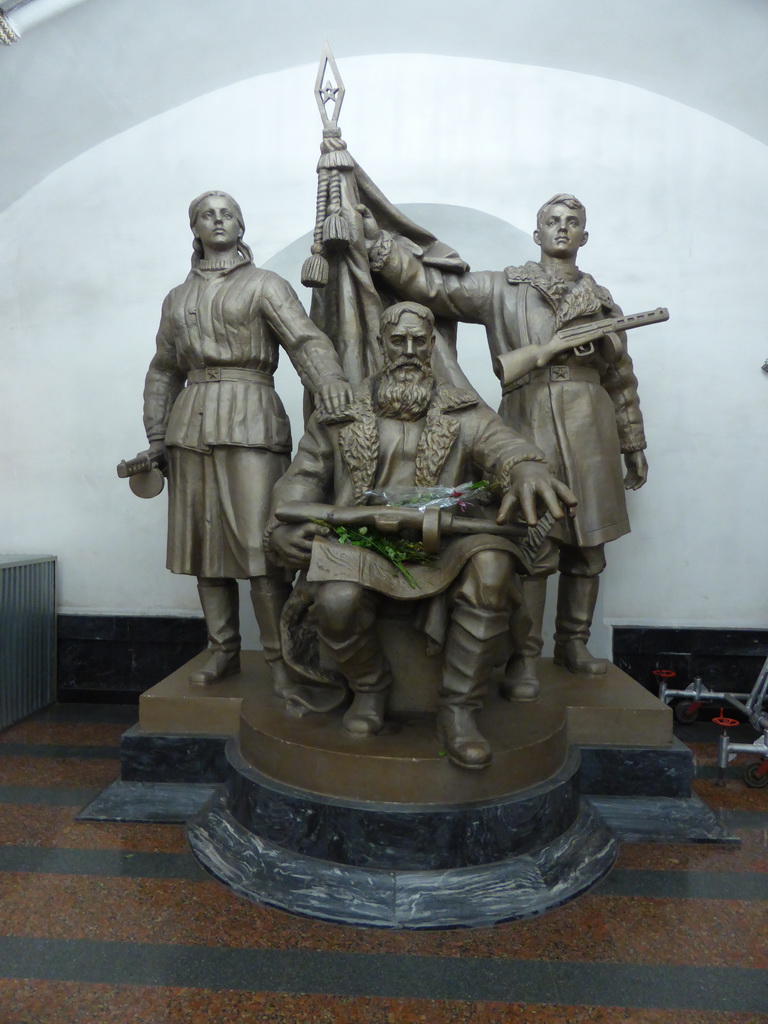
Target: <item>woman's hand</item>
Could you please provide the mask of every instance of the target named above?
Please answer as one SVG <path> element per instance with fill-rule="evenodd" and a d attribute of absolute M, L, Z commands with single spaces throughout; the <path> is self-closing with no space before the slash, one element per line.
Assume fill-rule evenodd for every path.
<path fill-rule="evenodd" d="M 353 394 L 351 385 L 345 381 L 337 379 L 332 379 L 319 387 L 317 391 L 318 408 L 322 411 L 326 411 L 335 416 L 341 416 L 346 413 L 352 401 Z"/>

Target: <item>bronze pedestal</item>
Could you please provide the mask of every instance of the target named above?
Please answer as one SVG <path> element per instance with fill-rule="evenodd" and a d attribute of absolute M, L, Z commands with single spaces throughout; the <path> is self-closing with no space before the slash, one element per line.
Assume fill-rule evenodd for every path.
<path fill-rule="evenodd" d="M 175 689 L 190 722 L 188 700 L 200 706 L 199 731 L 207 728 L 206 703 L 232 701 L 235 689 L 243 695 L 238 728 L 227 744 L 228 776 L 221 794 L 188 828 L 196 856 L 218 878 L 244 896 L 292 911 L 349 923 L 408 928 L 484 925 L 543 912 L 584 892 L 610 870 L 616 855 L 616 839 L 579 793 L 579 745 L 607 746 L 619 735 L 618 745 L 661 748 L 672 745 L 671 716 L 662 704 L 612 665 L 600 684 L 578 678 L 546 661 L 542 672 L 544 697 L 537 704 L 509 703 L 493 695 L 478 719 L 494 750 L 493 764 L 484 772 L 468 773 L 449 764 L 434 736 L 434 715 L 412 707 L 432 691 L 430 658 L 416 664 L 396 626 L 388 625 L 389 650 L 397 652 L 388 728 L 381 735 L 361 741 L 342 732 L 342 713 L 290 715 L 270 691 L 260 655 L 248 654 L 243 675 L 202 692 L 181 694 L 173 677 L 143 696 L 142 725 L 165 698 L 157 691 Z M 397 661 L 410 663 L 413 687 L 404 686 Z"/>

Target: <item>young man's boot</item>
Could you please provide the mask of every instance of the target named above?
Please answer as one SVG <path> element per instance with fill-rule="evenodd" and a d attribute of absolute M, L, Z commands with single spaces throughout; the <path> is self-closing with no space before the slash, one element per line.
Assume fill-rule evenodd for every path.
<path fill-rule="evenodd" d="M 559 579 L 557 611 L 555 631 L 554 663 L 565 667 L 575 674 L 594 676 L 606 674 L 607 669 L 606 660 L 593 657 L 586 646 L 589 636 L 600 583 L 599 577 L 581 577 L 561 574 Z"/>

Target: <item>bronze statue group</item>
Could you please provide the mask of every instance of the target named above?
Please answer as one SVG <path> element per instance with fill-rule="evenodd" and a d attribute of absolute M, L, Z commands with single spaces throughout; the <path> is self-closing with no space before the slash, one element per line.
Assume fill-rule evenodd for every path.
<path fill-rule="evenodd" d="M 375 551 L 356 549 L 350 558 L 332 530 L 318 520 L 284 522 L 275 513 L 296 502 L 354 509 L 385 493 L 424 492 L 480 480 L 492 482 L 499 497 L 488 523 L 536 522 L 542 512 L 552 513 L 554 526 L 531 563 L 522 565 L 517 543 L 501 531 L 445 536 L 428 567 L 413 566 L 412 623 L 441 665 L 435 733 L 453 765 L 482 770 L 493 755 L 475 720 L 493 678 L 510 701 L 537 701 L 546 580 L 559 571 L 554 661 L 572 673 L 599 677 L 607 667 L 587 649 L 606 543 L 629 532 L 624 489 L 641 487 L 648 474 L 637 384 L 623 333 L 589 345 L 559 343 L 559 330 L 621 315 L 608 290 L 578 268 L 576 258 L 588 238 L 585 207 L 572 195 L 557 194 L 538 210 L 534 237 L 540 260 L 495 271 L 472 272 L 449 248 L 391 208 L 345 152 L 331 197 L 339 246 L 313 245 L 318 279 L 310 319 L 287 281 L 254 266 L 240 207 L 228 193 L 212 191 L 195 198 L 188 211 L 194 242 L 191 272 L 166 298 L 143 397 L 149 459 L 167 474 L 169 483 L 168 569 L 196 577 L 209 637 L 209 656 L 190 682 L 208 686 L 241 670 L 237 579 L 247 579 L 275 692 L 287 707 L 344 708 L 340 729 L 371 744 L 385 722 L 392 674 L 375 625 L 396 597 L 387 582 L 396 571 Z M 458 321 L 484 324 L 492 359 L 535 346 L 534 367 L 504 387 L 497 414 L 469 386 L 456 362 L 450 339 Z M 341 693 L 329 703 L 323 672 L 303 675 L 284 650 L 292 627 L 281 623 L 297 572 L 305 618 L 313 630 L 320 666 L 344 682 Z M 280 347 L 289 355 L 313 408 L 293 459 L 290 426 L 273 381 Z M 329 130 L 325 152 L 346 149 Z"/>

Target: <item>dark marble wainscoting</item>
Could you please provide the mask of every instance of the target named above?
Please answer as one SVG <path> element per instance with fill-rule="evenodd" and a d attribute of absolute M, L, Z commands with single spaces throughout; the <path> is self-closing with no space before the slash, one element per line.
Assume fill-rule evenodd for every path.
<path fill-rule="evenodd" d="M 629 627 L 613 628 L 613 660 L 616 665 L 652 692 L 658 694 L 659 680 L 653 673 L 655 669 L 675 672 L 675 676 L 667 680 L 670 688 L 683 689 L 698 676 L 712 690 L 746 693 L 750 691 L 768 654 L 768 629 L 669 628 Z"/>
<path fill-rule="evenodd" d="M 205 648 L 208 639 L 203 618 L 97 615 L 63 615 L 58 616 L 57 643 L 57 698 L 59 702 L 137 703 L 140 694 L 170 674 Z"/>

